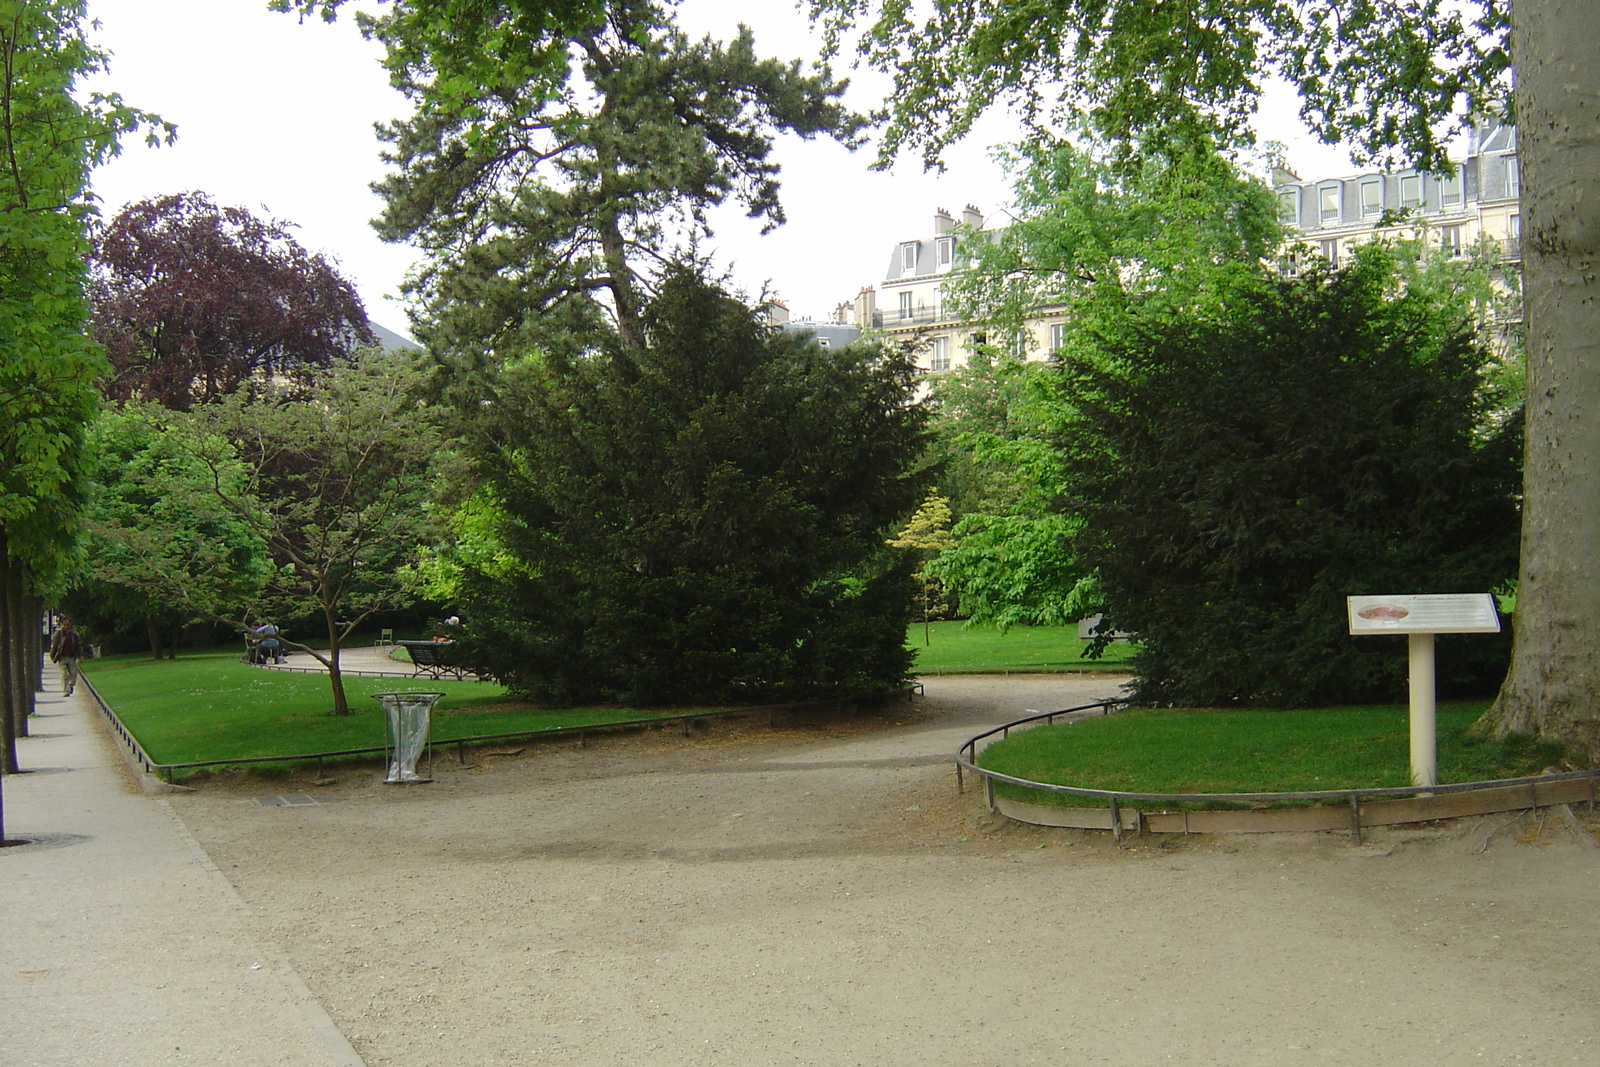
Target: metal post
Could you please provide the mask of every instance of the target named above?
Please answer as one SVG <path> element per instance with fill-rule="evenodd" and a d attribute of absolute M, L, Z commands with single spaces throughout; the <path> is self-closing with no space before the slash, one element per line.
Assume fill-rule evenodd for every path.
<path fill-rule="evenodd" d="M 1359 797 L 1353 794 L 1349 797 L 1351 817 L 1351 831 L 1356 845 L 1360 845 L 1362 841 L 1360 815 L 1360 804 Z"/>
<path fill-rule="evenodd" d="M 1122 830 L 1118 802 L 1114 796 L 1109 799 L 1111 825 L 1115 842 L 1120 844 L 1122 839 Z"/>
<path fill-rule="evenodd" d="M 1437 785 L 1436 748 L 1435 653 L 1433 633 L 1411 633 L 1409 637 L 1410 756 L 1412 785 L 1429 787 Z"/>

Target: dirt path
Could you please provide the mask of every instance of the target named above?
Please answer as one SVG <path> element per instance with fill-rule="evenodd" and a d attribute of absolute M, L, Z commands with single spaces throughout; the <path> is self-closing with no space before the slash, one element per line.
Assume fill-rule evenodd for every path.
<path fill-rule="evenodd" d="M 474 768 L 442 760 L 432 786 L 384 787 L 370 770 L 319 788 L 295 782 L 221 785 L 169 801 L 372 1067 L 500 1065 L 1005 1065 L 1592 1064 L 1600 1061 L 1600 983 L 1595 973 L 1600 848 L 1554 821 L 1508 827 L 1479 851 L 1504 818 L 1385 834 L 1356 849 L 1336 836 L 1167 839 L 1118 850 L 1103 836 L 993 822 L 975 794 L 957 798 L 948 755 L 983 724 L 1116 694 L 1114 681 L 1078 679 L 928 679 L 926 700 L 877 720 L 777 730 L 736 726 L 686 740 L 670 733 L 629 736 L 583 750 L 569 743 L 484 759 Z M 316 805 L 263 808 L 250 798 L 272 791 L 313 795 Z"/>

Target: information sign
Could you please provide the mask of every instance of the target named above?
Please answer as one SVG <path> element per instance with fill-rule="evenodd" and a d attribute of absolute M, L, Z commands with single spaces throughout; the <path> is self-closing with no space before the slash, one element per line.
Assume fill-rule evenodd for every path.
<path fill-rule="evenodd" d="M 1497 633 L 1501 628 L 1493 597 L 1490 593 L 1458 594 L 1363 595 L 1347 597 L 1349 632 L 1353 635 L 1385 633 Z"/>
<path fill-rule="evenodd" d="M 1491 593 L 1471 593 L 1467 594 L 1420 594 L 1348 596 L 1347 601 L 1349 631 L 1352 635 L 1407 634 L 1409 665 L 1409 710 L 1411 773 L 1413 784 L 1421 786 L 1437 785 L 1436 754 L 1435 633 L 1499 633 L 1500 622 Z"/>

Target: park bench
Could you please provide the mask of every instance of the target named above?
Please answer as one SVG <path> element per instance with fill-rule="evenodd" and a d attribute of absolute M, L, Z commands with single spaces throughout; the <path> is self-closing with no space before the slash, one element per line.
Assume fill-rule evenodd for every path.
<path fill-rule="evenodd" d="M 459 664 L 455 654 L 455 643 L 450 641 L 413 641 L 403 640 L 396 643 L 407 650 L 414 666 L 413 677 L 425 675 L 436 680 L 448 675 L 460 680 L 471 670 Z"/>

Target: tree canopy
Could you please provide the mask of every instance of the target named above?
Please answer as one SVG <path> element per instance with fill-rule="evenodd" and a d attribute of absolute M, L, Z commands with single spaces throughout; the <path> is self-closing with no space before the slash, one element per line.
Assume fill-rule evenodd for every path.
<path fill-rule="evenodd" d="M 143 129 L 155 140 L 172 129 L 111 94 L 74 94 L 81 77 L 104 68 L 106 57 L 85 38 L 86 9 L 83 0 L 0 2 L 0 566 L 0 744 L 0 774 L 17 770 L 14 737 L 24 729 L 33 694 L 26 633 L 35 631 L 44 592 L 57 586 L 69 562 L 77 530 L 87 458 L 83 438 L 99 402 L 95 383 L 105 369 L 104 359 L 84 333 L 87 226 L 93 210 L 87 191 L 89 169 L 116 152 L 120 137 Z"/>
<path fill-rule="evenodd" d="M 1516 570 L 1519 420 L 1507 420 L 1486 387 L 1490 356 L 1458 301 L 1414 277 L 1408 287 L 1392 252 L 1370 244 L 1343 271 L 1317 267 L 1290 281 L 1245 268 L 1228 274 L 1209 300 L 1176 313 L 1157 307 L 1098 323 L 1092 346 L 1070 351 L 1062 364 L 1065 511 L 1077 520 L 1072 539 L 1079 562 L 1098 572 L 1109 627 L 1139 634 L 1138 695 L 1162 703 L 1308 705 L 1391 697 L 1403 686 L 1404 655 L 1346 634 L 1344 603 L 1347 595 L 1417 589 L 1445 592 L 1504 588 Z M 1442 683 L 1493 688 L 1504 669 L 1504 659 L 1442 666 Z M 1480 638 L 1469 649 L 1484 653 L 1490 645 Z"/>
<path fill-rule="evenodd" d="M 413 241 L 429 259 L 408 285 L 423 303 L 416 322 L 419 337 L 444 356 L 511 358 L 545 345 L 585 348 L 599 330 L 612 329 L 631 347 L 642 345 L 641 309 L 662 262 L 706 232 L 705 209 L 732 199 L 769 226 L 783 222 L 772 142 L 779 132 L 853 140 L 863 123 L 837 102 L 844 87 L 826 71 L 759 57 L 748 29 L 726 42 L 690 39 L 674 27 L 666 8 L 650 0 L 613 0 L 574 25 L 559 19 L 565 39 L 527 8 L 491 6 L 468 17 L 465 31 L 514 49 L 505 66 L 472 61 L 428 27 L 438 7 L 401 4 L 365 26 L 387 46 L 393 81 L 419 106 L 411 118 L 383 128 L 395 172 L 378 184 L 387 204 L 377 226 L 385 239 Z M 525 53 L 541 41 L 548 41 L 550 55 Z"/>
<path fill-rule="evenodd" d="M 823 349 L 809 340 L 770 331 L 744 306 L 682 267 L 670 273 L 645 311 L 646 347 L 630 350 L 613 341 L 604 353 L 573 361 L 526 364 L 508 375 L 487 406 L 488 420 L 473 450 L 504 520 L 499 541 L 517 566 L 467 564 L 465 619 L 474 659 L 515 689 L 549 700 L 616 699 L 644 702 L 752 702 L 854 693 L 900 683 L 911 666 L 904 632 L 913 591 L 908 561 L 884 543 L 924 493 L 915 467 L 923 445 L 923 410 L 911 400 L 913 366 L 904 357 L 872 348 Z"/>
<path fill-rule="evenodd" d="M 1121 161 L 1134 161 L 1137 139 L 1203 131 L 1226 146 L 1251 142 L 1249 124 L 1267 76 L 1276 74 L 1295 86 L 1302 99 L 1302 118 L 1328 142 L 1351 142 L 1359 151 L 1381 156 L 1397 146 L 1424 169 L 1447 170 L 1447 139 L 1470 114 L 1504 113 L 1510 76 L 1508 4 L 1503 0 L 1468 0 L 1448 6 L 1435 0 L 1207 0 L 1179 5 L 1109 0 L 1009 0 L 1005 3 L 938 2 L 927 9 L 904 0 L 809 0 L 812 15 L 823 22 L 836 49 L 853 33 L 862 59 L 895 75 L 881 161 L 907 150 L 920 150 L 930 164 L 990 106 L 1014 106 L 1034 127 L 1083 127 L 1120 148 Z"/>
<path fill-rule="evenodd" d="M 416 399 L 419 371 L 406 354 L 365 349 L 354 359 L 315 373 L 305 396 L 283 395 L 269 386 L 260 397 L 237 393 L 168 417 L 187 454 L 204 467 L 211 501 L 263 542 L 272 566 L 265 597 L 256 607 L 262 615 L 319 617 L 325 627 L 315 642 L 284 639 L 287 645 L 308 652 L 328 667 L 335 714 L 349 713 L 339 668 L 340 650 L 347 639 L 373 613 L 407 603 L 413 576 L 406 566 L 426 538 L 422 506 L 431 488 L 427 468 L 439 445 L 432 410 Z M 241 465 L 247 476 L 240 482 L 235 476 Z"/>
<path fill-rule="evenodd" d="M 291 224 L 257 217 L 245 208 L 218 206 L 203 192 L 188 192 L 148 199 L 125 206 L 97 238 L 91 260 L 93 269 L 91 331 L 109 355 L 114 372 L 106 393 L 114 399 L 143 398 L 177 409 L 212 400 L 270 376 L 303 387 L 313 372 L 375 338 L 353 285 L 321 254 L 307 252 L 293 237 Z"/>

